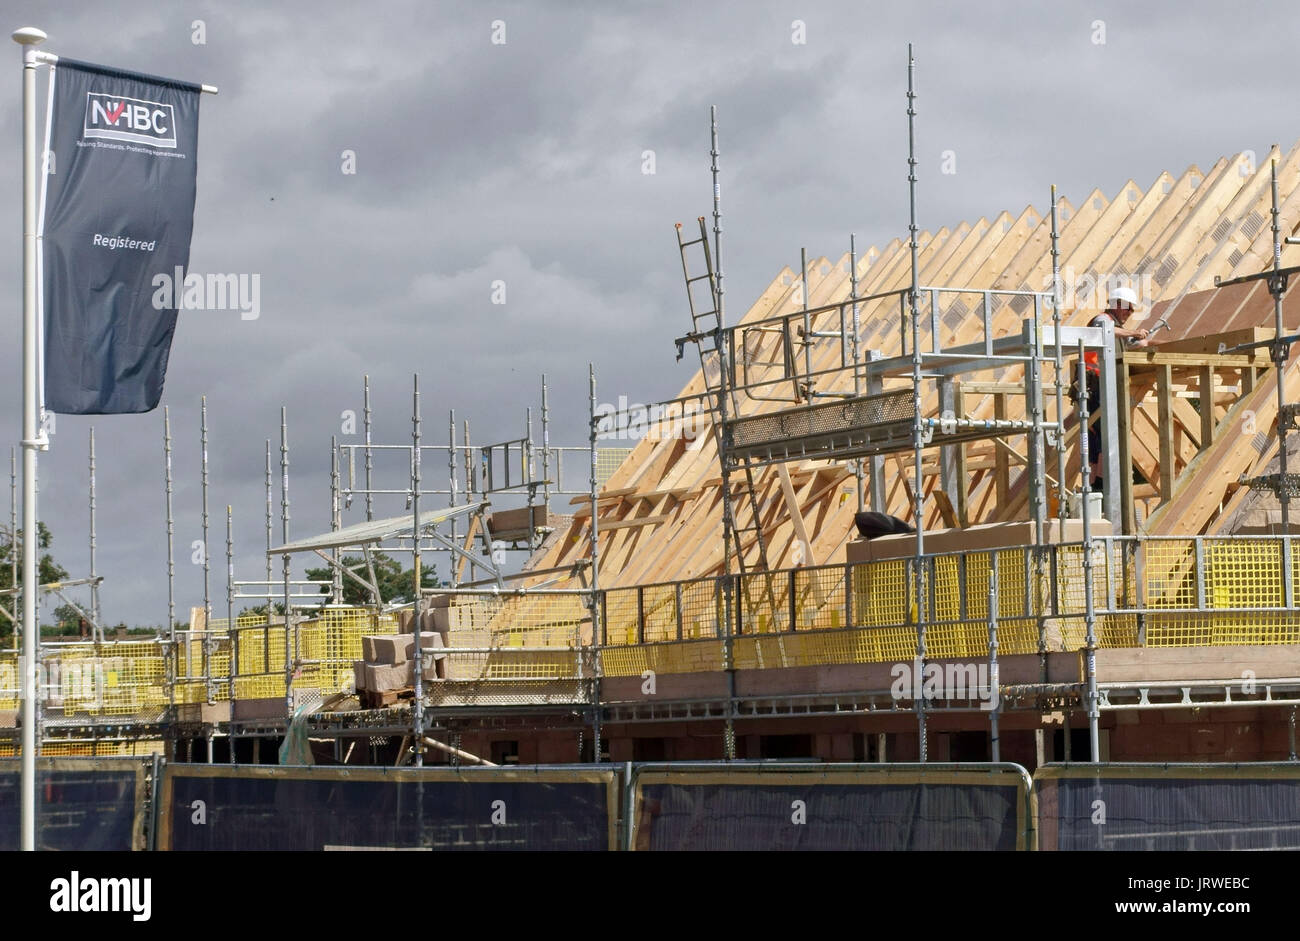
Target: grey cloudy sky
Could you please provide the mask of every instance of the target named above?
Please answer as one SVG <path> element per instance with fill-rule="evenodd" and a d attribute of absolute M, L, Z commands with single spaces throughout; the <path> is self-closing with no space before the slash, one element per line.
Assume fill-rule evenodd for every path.
<path fill-rule="evenodd" d="M 328 445 L 345 409 L 360 410 L 362 373 L 371 374 L 378 441 L 409 442 L 411 373 L 420 372 L 426 432 L 444 440 L 448 408 L 470 421 L 476 442 L 518 437 L 545 370 L 552 384 L 553 444 L 585 442 L 586 363 L 596 362 L 601 401 L 672 397 L 692 372 L 672 349 L 687 320 L 671 225 L 709 212 L 708 105 L 720 107 L 727 289 L 735 317 L 800 250 L 837 257 L 854 231 L 862 249 L 906 234 L 905 43 L 916 42 L 920 225 L 928 229 L 1045 203 L 1051 182 L 1076 203 L 1096 186 L 1113 195 L 1130 177 L 1145 187 L 1159 174 L 1297 138 L 1292 47 L 1300 22 L 1296 5 L 1109 2 L 925 4 L 844 2 L 594 3 L 47 3 L 6 0 L 7 28 L 43 27 L 52 53 L 221 86 L 202 106 L 192 271 L 260 274 L 261 318 L 243 322 L 236 313 L 182 313 L 165 388 L 175 437 L 178 605 L 182 620 L 203 589 L 187 547 L 199 536 L 198 397 L 208 395 L 214 554 L 224 554 L 224 505 L 234 504 L 240 576 L 261 572 L 264 438 L 278 436 L 279 405 L 289 407 L 293 532 L 297 537 L 328 529 Z M 106 619 L 159 624 L 167 614 L 160 412 L 93 419 L 98 441 L 98 543 Z M 0 166 L 0 282 L 9 286 L 9 315 L 0 319 L 0 440 L 17 444 L 20 428 L 19 51 L 13 47 L 0 110 L 10 156 Z M 77 576 L 86 571 L 86 418 L 60 417 L 51 451 L 41 457 L 41 516 L 53 528 L 57 557 Z M 212 573 L 218 612 L 224 613 L 223 561 Z M 506 281 L 507 304 L 491 304 L 492 281 Z M 957 174 L 938 173 L 945 150 L 955 151 Z M 342 151 L 356 151 L 356 175 L 341 173 Z M 491 43 L 491 22 L 506 22 L 506 44 Z M 642 173 L 642 151 L 655 151 L 656 174 Z M 792 21 L 805 22 L 806 44 L 792 43 Z M 194 20 L 204 21 L 206 44 L 192 43 Z"/>

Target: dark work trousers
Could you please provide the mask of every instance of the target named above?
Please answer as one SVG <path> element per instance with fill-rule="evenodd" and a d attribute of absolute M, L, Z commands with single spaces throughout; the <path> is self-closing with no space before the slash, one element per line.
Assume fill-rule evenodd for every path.
<path fill-rule="evenodd" d="M 1088 370 L 1087 375 L 1087 399 L 1089 418 L 1089 425 L 1087 431 L 1089 462 L 1093 464 L 1099 464 L 1102 456 L 1102 445 L 1101 424 L 1098 418 L 1101 408 L 1101 394 L 1099 374 Z"/>

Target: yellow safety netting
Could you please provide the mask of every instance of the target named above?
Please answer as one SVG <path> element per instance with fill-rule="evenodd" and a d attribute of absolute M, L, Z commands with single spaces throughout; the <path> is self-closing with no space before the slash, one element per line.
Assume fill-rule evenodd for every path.
<path fill-rule="evenodd" d="M 576 680 L 589 676 L 595 646 L 600 648 L 601 670 L 611 676 L 804 666 L 905 662 L 917 654 L 917 563 L 912 559 L 888 560 L 607 590 L 598 596 L 599 633 L 594 635 L 590 594 L 582 592 L 466 593 L 435 600 L 426 613 L 426 629 L 442 632 L 448 648 L 436 676 L 451 682 Z M 1300 589 L 1300 558 L 1288 558 L 1281 539 L 1203 539 L 1099 540 L 1087 557 L 1082 546 L 1061 546 L 1041 555 L 1026 546 L 927 557 L 919 575 L 929 617 L 924 639 L 929 658 L 985 658 L 988 654 L 989 584 L 996 558 L 999 654 L 1006 655 L 1081 649 L 1085 636 L 1085 574 L 1091 567 L 1097 638 L 1101 647 L 1300 644 L 1300 618 L 1286 606 L 1286 575 Z M 326 695 L 351 688 L 365 635 L 397 632 L 398 619 L 366 608 L 327 608 L 295 624 L 287 639 L 282 618 L 253 615 L 209 622 L 205 631 L 181 631 L 173 646 L 157 639 L 44 645 L 42 656 L 43 709 L 59 716 L 139 716 L 177 705 L 285 697 L 286 662 L 292 665 L 292 687 Z M 0 711 L 19 706 L 18 655 L 4 650 L 0 654 Z"/>

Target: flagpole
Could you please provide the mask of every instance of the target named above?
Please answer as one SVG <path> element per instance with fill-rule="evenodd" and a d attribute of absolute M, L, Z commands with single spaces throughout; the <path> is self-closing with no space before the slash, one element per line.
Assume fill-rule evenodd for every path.
<path fill-rule="evenodd" d="M 23 47 L 23 211 L 22 230 L 23 274 L 23 409 L 22 431 L 23 469 L 23 568 L 22 661 L 23 665 L 21 775 L 21 850 L 35 850 L 35 793 L 37 677 L 37 547 L 36 476 L 37 450 L 47 445 L 39 434 L 37 374 L 36 232 L 37 164 L 35 85 L 37 65 L 43 60 L 35 47 L 47 37 L 43 30 L 27 27 L 13 32 L 12 39 Z"/>
<path fill-rule="evenodd" d="M 36 70 L 39 65 L 56 65 L 58 57 L 34 48 L 48 37 L 39 28 L 25 27 L 13 32 L 11 38 L 23 48 L 23 207 L 22 230 L 23 274 L 23 390 L 22 445 L 23 455 L 22 655 L 20 849 L 30 852 L 36 848 L 36 760 L 38 744 L 37 718 L 38 706 L 37 660 L 39 649 L 39 630 L 37 625 L 38 537 L 36 494 L 37 450 L 48 450 L 48 441 L 40 424 L 41 394 L 41 375 L 38 371 L 38 248 L 37 205 Z M 217 87 L 203 84 L 198 88 L 202 94 L 217 94 Z"/>

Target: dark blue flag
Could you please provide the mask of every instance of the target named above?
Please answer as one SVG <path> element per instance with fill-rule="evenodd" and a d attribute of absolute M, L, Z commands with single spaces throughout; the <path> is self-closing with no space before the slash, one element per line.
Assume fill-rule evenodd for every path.
<path fill-rule="evenodd" d="M 196 163 L 200 86 L 59 58 L 55 74 L 42 255 L 43 277 L 45 407 L 50 411 L 67 414 L 141 413 L 155 408 L 160 399 L 179 305 L 156 305 L 155 276 L 171 278 L 188 266 L 196 189 Z"/>

